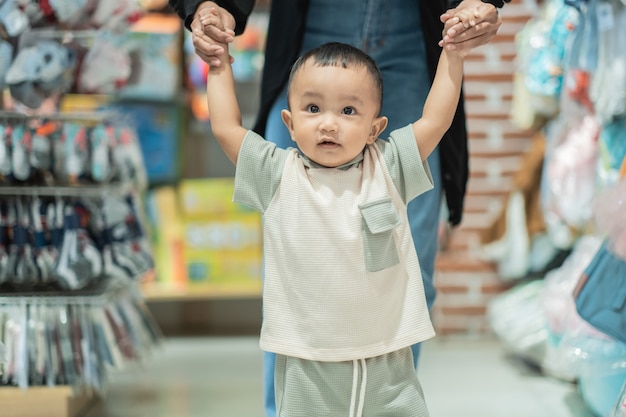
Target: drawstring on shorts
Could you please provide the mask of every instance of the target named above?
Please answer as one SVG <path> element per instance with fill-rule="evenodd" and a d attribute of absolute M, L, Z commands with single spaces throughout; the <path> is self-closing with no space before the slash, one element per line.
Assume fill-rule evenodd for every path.
<path fill-rule="evenodd" d="M 349 417 L 362 417 L 367 383 L 367 371 L 366 362 L 364 358 L 359 360 L 353 360 L 353 383 L 350 409 L 349 413 Z M 357 391 L 359 371 L 359 361 L 362 369 L 362 376 L 359 397 L 357 404 Z M 355 408 L 357 409 L 355 415 Z"/>

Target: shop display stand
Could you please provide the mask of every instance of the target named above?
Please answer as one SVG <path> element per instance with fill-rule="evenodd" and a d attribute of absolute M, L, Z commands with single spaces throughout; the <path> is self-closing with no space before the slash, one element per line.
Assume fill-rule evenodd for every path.
<path fill-rule="evenodd" d="M 84 415 L 102 399 L 102 387 L 98 390 L 88 386 L 75 387 L 68 385 L 57 385 L 53 386 L 30 386 L 26 388 L 10 386 L 0 386 L 0 409 L 3 417 L 78 417 Z M 69 305 L 95 305 L 107 303 L 107 299 L 116 297 L 116 291 L 133 291 L 133 285 L 128 283 L 122 283 L 118 281 L 115 285 L 105 285 L 103 289 L 94 290 L 90 295 L 83 293 L 70 295 L 51 292 L 21 294 L 23 293 L 0 294 L 0 314 L 4 303 L 8 298 L 13 298 L 17 302 L 29 305 L 39 304 L 46 305 L 64 304 Z"/>
<path fill-rule="evenodd" d="M 5 83 L 0 83 L 0 170 L 0 417 L 76 417 L 82 415 L 104 395 L 107 373 L 137 362 L 160 341 L 161 335 L 141 296 L 139 283 L 154 267 L 143 231 L 143 209 L 137 196 L 146 189 L 146 174 L 136 134 L 122 115 L 97 110 L 123 88 L 137 69 L 126 39 L 126 29 L 144 13 L 138 4 L 122 1 L 115 5 L 108 1 L 82 4 L 33 5 L 27 10 L 11 3 L 6 5 L 11 17 L 0 22 L 0 51 L 10 62 Z M 66 102 L 70 92 L 82 92 L 87 103 Z M 99 63 L 106 68 L 106 75 L 99 71 Z"/>
<path fill-rule="evenodd" d="M 152 269 L 136 270 L 134 274 L 121 275 L 110 274 L 104 263 L 104 252 L 102 252 L 102 275 L 90 277 L 90 285 L 61 290 L 58 282 L 22 277 L 31 284 L 26 284 L 13 277 L 14 282 L 0 282 L 0 344 L 4 341 L 5 357 L 0 349 L 0 414 L 4 417 L 76 417 L 82 415 L 100 400 L 108 371 L 121 368 L 130 362 L 138 360 L 160 341 L 161 335 L 145 306 L 138 284 Z M 99 183 L 48 185 L 22 183 L 5 177 L 0 189 L 0 203 L 6 208 L 19 199 L 44 198 L 68 202 L 87 201 L 103 206 L 107 200 L 133 198 L 141 187 L 141 179 L 116 180 Z M 91 127 L 106 120 L 108 116 L 98 112 L 79 114 L 28 115 L 12 112 L 0 112 L 2 127 L 32 121 L 79 122 Z M 17 225 L 21 221 L 16 215 L 13 226 L 6 217 L 0 221 L 0 249 L 9 250 L 8 236 L 17 241 Z M 27 230 L 29 244 L 33 246 L 35 232 L 33 228 Z M 34 325 L 50 328 L 44 331 Z M 55 308 L 64 318 L 57 316 Z M 37 354 L 32 353 L 36 344 Z M 47 348 L 40 348 L 47 342 Z"/>

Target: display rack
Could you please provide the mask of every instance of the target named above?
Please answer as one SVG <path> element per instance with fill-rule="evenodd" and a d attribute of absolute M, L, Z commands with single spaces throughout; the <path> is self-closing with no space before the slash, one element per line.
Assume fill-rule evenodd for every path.
<path fill-rule="evenodd" d="M 260 299 L 262 291 L 262 285 L 261 281 L 252 281 L 246 284 L 236 283 L 203 283 L 199 284 L 187 283 L 161 282 L 155 282 L 147 281 L 141 285 L 141 290 L 147 302 L 170 302 L 203 301 L 234 299 Z"/>
<path fill-rule="evenodd" d="M 147 181 L 141 153 L 134 128 L 123 115 L 99 110 L 100 106 L 75 106 L 68 110 L 64 102 L 68 93 L 80 93 L 101 99 L 99 105 L 105 105 L 137 74 L 127 36 L 128 28 L 145 13 L 138 3 L 119 0 L 30 6 L 26 8 L 10 2 L 4 5 L 13 22 L 0 21 L 0 49 L 10 61 L 0 74 L 0 147 L 0 342 L 6 345 L 4 359 L 0 356 L 0 414 L 4 417 L 72 417 L 81 415 L 100 399 L 108 372 L 140 359 L 160 342 L 161 334 L 144 303 L 138 285 L 153 264 L 143 229 L 143 209 L 138 196 L 145 189 Z M 106 73 L 98 70 L 106 65 Z"/>
<path fill-rule="evenodd" d="M 126 363 L 139 360 L 160 342 L 161 335 L 143 301 L 138 284 L 151 269 L 132 269 L 118 263 L 115 270 L 105 266 L 105 250 L 111 257 L 113 242 L 137 246 L 144 237 L 131 227 L 126 227 L 122 236 L 113 236 L 114 227 L 125 226 L 131 209 L 119 215 L 116 224 L 103 224 L 102 234 L 86 233 L 84 224 L 79 232 L 67 223 L 67 207 L 83 201 L 82 211 L 92 206 L 101 208 L 112 201 L 125 202 L 136 197 L 143 182 L 141 178 L 120 176 L 116 174 L 101 183 L 89 178 L 80 178 L 77 182 L 66 183 L 52 172 L 43 177 L 34 169 L 30 178 L 15 180 L 13 173 L 3 175 L 0 190 L 0 202 L 3 207 L 0 222 L 0 246 L 7 260 L 15 250 L 23 251 L 20 257 L 34 256 L 34 251 L 24 251 L 24 245 L 35 248 L 35 236 L 47 240 L 46 247 L 50 247 L 53 233 L 61 234 L 65 238 L 71 231 L 93 239 L 100 238 L 99 242 L 92 242 L 92 246 L 100 251 L 101 274 L 92 276 L 85 286 L 79 278 L 80 288 L 71 288 L 40 278 L 17 279 L 16 272 L 0 262 L 0 274 L 9 271 L 0 281 L 0 341 L 6 345 L 6 366 L 0 360 L 0 414 L 4 417 L 33 416 L 72 417 L 80 415 L 99 401 L 108 371 L 119 369 Z M 18 202 L 29 202 L 35 198 L 62 203 L 63 210 L 58 212 L 56 218 L 63 218 L 66 223 L 55 229 L 49 223 L 44 231 L 33 226 L 30 208 L 21 213 L 28 219 L 25 226 L 20 226 L 21 218 L 8 216 L 6 209 Z M 110 114 L 100 112 L 73 114 L 30 115 L 13 112 L 0 112 L 3 130 L 16 125 L 50 121 L 80 123 L 91 128 L 111 120 Z M 42 334 L 31 327 L 33 322 L 40 326 L 56 326 L 59 317 L 50 321 L 53 309 L 58 307 L 63 314 L 73 313 L 72 327 L 55 327 L 58 346 L 52 348 L 50 330 Z M 54 268 L 56 277 L 64 246 L 57 243 L 58 256 Z M 3 144 L 11 151 L 16 142 L 10 141 Z M 15 244 L 18 235 L 25 237 L 19 245 Z M 129 171 L 140 172 L 142 167 L 135 166 Z M 98 312 L 101 322 L 91 321 Z M 45 308 L 50 312 L 46 315 L 37 313 Z M 68 377 L 68 356 L 72 371 Z M 139 213 L 135 213 L 137 226 L 140 222 Z M 40 348 L 45 340 L 49 349 Z M 78 318 L 83 313 L 90 318 Z M 101 333 L 95 333 L 96 323 Z M 48 137 L 49 142 L 59 137 Z M 152 256 L 147 251 L 141 255 Z M 32 379 L 37 371 L 38 379 Z M 57 354 L 48 353 L 53 349 Z"/>

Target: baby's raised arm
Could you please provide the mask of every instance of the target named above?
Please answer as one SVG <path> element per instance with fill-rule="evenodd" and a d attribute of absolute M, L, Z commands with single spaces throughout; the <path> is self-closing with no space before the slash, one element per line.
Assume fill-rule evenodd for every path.
<path fill-rule="evenodd" d="M 426 100 L 421 118 L 412 124 L 413 130 L 422 159 L 425 160 L 435 148 L 446 132 L 450 127 L 456 111 L 461 90 L 463 75 L 463 60 L 470 50 L 466 49 L 450 50 L 444 49 L 441 53 L 436 74 L 429 93 Z M 467 27 L 473 27 L 480 18 L 479 11 L 474 9 L 459 11 L 453 19 Z"/>
<path fill-rule="evenodd" d="M 240 110 L 235 93 L 235 88 L 233 75 L 228 53 L 228 45 L 223 45 L 224 49 L 221 59 L 223 64 L 218 67 L 210 67 L 207 77 L 207 98 L 210 121 L 212 131 L 218 142 L 229 159 L 236 164 L 239 151 L 242 143 L 247 131 L 242 125 Z"/>

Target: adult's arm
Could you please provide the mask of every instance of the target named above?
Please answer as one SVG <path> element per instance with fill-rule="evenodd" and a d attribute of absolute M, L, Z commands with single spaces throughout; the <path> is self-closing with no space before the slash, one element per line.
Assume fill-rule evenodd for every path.
<path fill-rule="evenodd" d="M 252 12 L 256 0 L 213 0 L 217 5 L 229 11 L 233 16 L 235 20 L 235 34 L 239 35 L 244 31 L 248 18 Z M 196 10 L 200 4 L 207 0 L 168 0 L 169 4 L 184 22 L 186 28 L 191 30 L 191 26 Z"/>

